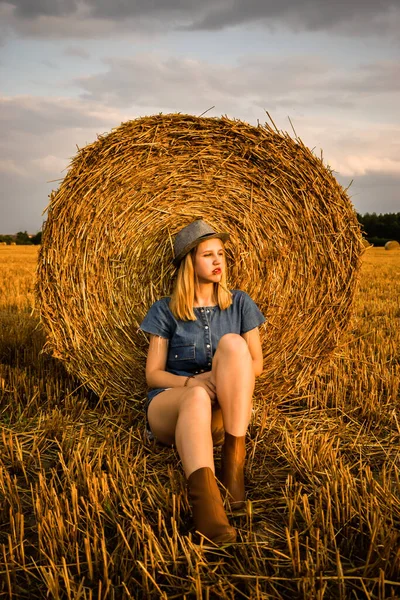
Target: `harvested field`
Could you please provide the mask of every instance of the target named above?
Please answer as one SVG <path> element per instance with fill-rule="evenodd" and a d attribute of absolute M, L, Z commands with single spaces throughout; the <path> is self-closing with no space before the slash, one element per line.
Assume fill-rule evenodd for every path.
<path fill-rule="evenodd" d="M 177 466 L 176 452 L 145 441 L 142 416 L 128 402 L 110 406 L 82 388 L 55 359 L 40 353 L 44 336 L 32 311 L 34 273 L 38 249 L 18 246 L 0 248 L 0 408 L 2 429 L 0 443 L 0 596 L 11 598 L 127 599 L 132 598 L 235 598 L 376 599 L 400 597 L 400 484 L 399 461 L 400 435 L 399 397 L 400 379 L 400 253 L 373 247 L 365 252 L 350 330 L 323 370 L 318 372 L 300 395 L 284 395 L 266 403 L 261 393 L 257 395 L 248 439 L 247 486 L 249 499 L 246 511 L 232 518 L 239 531 L 239 543 L 225 549 L 208 550 L 198 544 L 190 521 L 183 476 Z"/>

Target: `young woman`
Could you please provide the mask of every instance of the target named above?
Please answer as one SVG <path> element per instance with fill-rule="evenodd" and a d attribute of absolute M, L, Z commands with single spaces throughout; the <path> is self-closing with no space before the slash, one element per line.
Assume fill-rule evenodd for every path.
<path fill-rule="evenodd" d="M 224 243 L 230 236 L 226 233 L 217 233 L 201 219 L 185 227 L 177 235 L 174 243 L 175 263 L 178 268 L 174 291 L 171 298 L 163 298 L 152 305 L 141 325 L 141 329 L 151 335 L 146 366 L 146 378 L 149 389 L 147 408 L 148 425 L 156 439 L 167 445 L 175 443 L 188 481 L 188 487 L 195 525 L 198 532 L 217 544 L 235 542 L 236 530 L 230 526 L 216 481 L 213 454 L 213 435 L 223 427 L 225 434 L 222 455 L 220 479 L 226 490 L 232 509 L 242 508 L 245 500 L 244 478 L 245 436 L 250 419 L 255 378 L 262 372 L 263 360 L 258 328 L 265 319 L 255 304 L 244 291 L 227 291 Z"/>

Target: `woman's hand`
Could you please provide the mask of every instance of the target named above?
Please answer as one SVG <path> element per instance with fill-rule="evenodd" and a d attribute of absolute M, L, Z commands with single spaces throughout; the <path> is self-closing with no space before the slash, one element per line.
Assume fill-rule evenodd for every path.
<path fill-rule="evenodd" d="M 212 379 L 212 375 L 211 370 L 207 372 L 195 375 L 192 379 L 189 380 L 189 385 L 191 386 L 195 385 L 203 387 L 206 390 L 210 397 L 211 403 L 213 405 L 217 403 L 216 390 L 215 384 Z"/>
<path fill-rule="evenodd" d="M 207 372 L 200 373 L 193 376 L 195 380 L 208 380 L 210 379 L 212 375 L 212 371 L 205 371 Z"/>

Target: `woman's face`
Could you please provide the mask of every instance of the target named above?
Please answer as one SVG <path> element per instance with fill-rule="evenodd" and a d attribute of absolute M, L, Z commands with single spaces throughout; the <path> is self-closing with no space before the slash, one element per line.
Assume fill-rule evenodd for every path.
<path fill-rule="evenodd" d="M 222 241 L 218 238 L 212 238 L 202 242 L 197 246 L 197 250 L 194 259 L 194 267 L 199 283 L 215 283 L 220 282 L 225 266 L 225 253 Z"/>

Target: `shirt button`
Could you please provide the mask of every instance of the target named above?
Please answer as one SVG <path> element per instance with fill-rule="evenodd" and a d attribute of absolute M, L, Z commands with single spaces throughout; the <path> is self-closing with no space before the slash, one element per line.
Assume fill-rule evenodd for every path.
<path fill-rule="evenodd" d="M 202 311 L 200 312 L 204 312 L 204 309 L 203 308 L 199 309 Z"/>
<path fill-rule="evenodd" d="M 211 366 L 211 362 L 208 362 L 208 366 Z"/>
<path fill-rule="evenodd" d="M 196 371 L 195 370 L 195 374 L 198 374 L 200 372 Z"/>
<path fill-rule="evenodd" d="M 200 369 L 202 370 L 199 372 L 204 373 L 204 369 Z"/>
<path fill-rule="evenodd" d="M 176 360 L 178 357 L 178 355 L 175 355 Z"/>
<path fill-rule="evenodd" d="M 208 326 L 205 326 L 206 331 L 208 328 Z"/>
<path fill-rule="evenodd" d="M 208 310 L 205 312 L 209 313 L 211 311 Z"/>
<path fill-rule="evenodd" d="M 206 344 L 208 345 L 205 347 L 210 348 L 210 344 Z"/>

